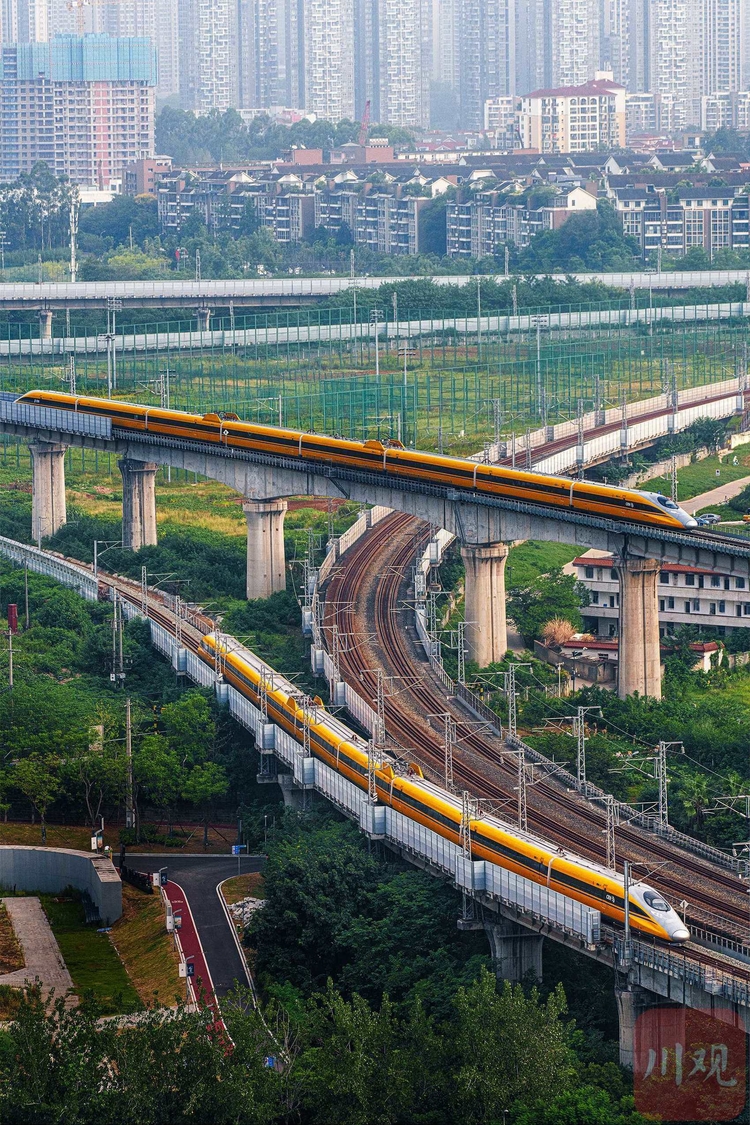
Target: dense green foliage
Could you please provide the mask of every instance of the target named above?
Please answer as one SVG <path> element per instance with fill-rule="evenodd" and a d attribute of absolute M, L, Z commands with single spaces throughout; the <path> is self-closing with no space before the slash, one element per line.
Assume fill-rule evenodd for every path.
<path fill-rule="evenodd" d="M 274 123 L 268 115 L 260 114 L 246 124 L 236 110 L 216 111 L 202 116 L 165 106 L 156 120 L 156 150 L 171 155 L 176 167 L 205 164 L 210 161 L 227 164 L 252 160 L 272 160 L 280 158 L 293 147 L 329 150 L 343 144 L 357 141 L 360 129 L 360 123 L 344 120 L 335 123 L 320 119 L 311 122 L 306 118 L 289 126 Z M 368 130 L 371 136 L 386 136 L 394 143 L 409 143 L 414 139 L 408 131 L 394 126 L 378 125 Z"/>
<path fill-rule="evenodd" d="M 53 1014 L 33 995 L 0 1038 L 0 1117 L 10 1125 L 49 1125 L 62 1121 L 77 1125 L 105 1125 L 139 1121 L 139 1125 L 179 1125 L 184 1122 L 230 1125 L 478 1125 L 568 1121 L 583 1125 L 639 1125 L 643 1120 L 635 1112 L 616 1067 L 587 1066 L 575 1056 L 576 1034 L 564 1020 L 565 998 L 557 991 L 544 1000 L 507 984 L 498 991 L 493 977 L 484 972 L 472 985 L 455 991 L 448 1020 L 435 1021 L 416 1000 L 400 1014 L 386 998 L 377 1008 L 356 994 L 347 1001 L 331 984 L 305 1002 L 271 1002 L 262 1010 L 240 991 L 222 1005 L 231 1043 L 208 1012 L 147 1013 L 133 1026 L 97 1023 L 91 1011 L 66 1011 L 61 1000 Z"/>
<path fill-rule="evenodd" d="M 572 215 L 558 230 L 543 231 L 533 238 L 529 246 L 519 254 L 518 265 L 521 270 L 530 272 L 557 271 L 576 272 L 582 270 L 628 270 L 637 268 L 640 250 L 635 240 L 623 234 L 622 226 L 610 203 L 601 201 L 595 210 Z"/>
<path fill-rule="evenodd" d="M 33 573 L 28 575 L 29 625 L 14 636 L 14 688 L 8 691 L 8 644 L 0 653 L 0 740 L 5 758 L 0 773 L 0 801 L 5 811 L 33 809 L 43 825 L 49 813 L 69 815 L 97 825 L 101 814 L 121 807 L 125 793 L 124 704 L 122 693 L 113 689 L 110 672 L 120 667 L 113 640 L 111 604 L 86 603 L 75 593 Z M 123 661 L 127 691 L 132 698 L 135 795 L 138 810 L 152 810 L 171 818 L 180 809 L 207 816 L 232 791 L 234 805 L 254 799 L 253 761 L 249 753 L 249 737 L 239 732 L 224 710 L 217 708 L 210 694 L 195 690 L 182 691 L 169 667 L 152 655 L 147 627 L 136 621 L 123 630 Z M 6 615 L 8 603 L 18 604 L 22 627 L 25 615 L 24 572 L 3 562 L 0 566 L 0 614 Z"/>
<path fill-rule="evenodd" d="M 565 619 L 578 631 L 582 629 L 583 622 L 580 610 L 589 601 L 587 588 L 572 575 L 565 575 L 559 567 L 540 575 L 526 588 L 513 587 L 509 592 L 508 612 L 515 623 L 525 643 L 530 646 L 541 637 L 544 626 L 555 617 Z"/>

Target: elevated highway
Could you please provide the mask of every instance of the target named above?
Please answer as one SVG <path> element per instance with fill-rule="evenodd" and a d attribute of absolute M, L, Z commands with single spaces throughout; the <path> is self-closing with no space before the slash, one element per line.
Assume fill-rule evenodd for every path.
<path fill-rule="evenodd" d="M 143 308 L 150 307 L 208 309 L 233 307 L 296 306 L 344 292 L 352 288 L 377 289 L 382 285 L 397 282 L 430 280 L 440 285 L 463 285 L 476 283 L 476 275 L 454 275 L 366 277 L 297 277 L 274 279 L 238 279 L 215 281 L 171 281 L 21 282 L 0 284 L 0 309 L 25 309 L 45 311 L 88 308 L 107 308 L 108 301 L 119 300 L 122 308 Z M 748 270 L 716 271 L 582 273 L 578 274 L 539 274 L 562 282 L 571 276 L 582 283 L 598 282 L 615 288 L 660 291 L 722 286 L 729 284 L 748 285 Z M 503 274 L 481 276 L 502 283 L 513 279 Z"/>

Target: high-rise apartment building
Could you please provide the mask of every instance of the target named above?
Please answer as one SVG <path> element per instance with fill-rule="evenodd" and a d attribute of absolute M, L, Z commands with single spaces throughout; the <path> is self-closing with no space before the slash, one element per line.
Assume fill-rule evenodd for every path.
<path fill-rule="evenodd" d="M 514 93 L 516 89 L 516 0 L 460 0 L 459 43 L 459 104 L 462 124 L 465 128 L 482 129 L 485 101 Z"/>
<path fill-rule="evenodd" d="M 304 82 L 303 105 L 306 110 L 331 121 L 354 117 L 355 110 L 354 89 L 354 0 L 302 0 L 304 35 Z M 405 80 L 413 87 L 417 84 L 412 74 L 410 84 L 408 75 Z M 418 4 L 420 0 L 409 0 Z"/>
<path fill-rule="evenodd" d="M 650 0 L 605 0 L 603 11 L 602 42 L 602 62 L 609 66 L 616 81 L 623 85 L 630 94 L 650 90 L 650 53 L 649 46 Z"/>
<path fill-rule="evenodd" d="M 73 183 L 104 188 L 122 173 L 124 166 L 154 153 L 154 91 L 156 80 L 156 53 L 151 43 L 144 38 L 118 39 L 103 35 L 92 35 L 83 37 L 62 36 L 45 43 L 4 46 L 0 55 L 0 179 L 8 181 L 30 171 L 37 162 L 44 161 L 56 176 L 67 175 Z"/>
<path fill-rule="evenodd" d="M 691 0 L 651 0 L 650 6 L 649 47 L 649 92 L 663 96 L 675 106 L 675 116 L 674 127 L 683 127 L 689 123 L 688 103 L 690 96 L 689 72 L 695 63 L 694 50 L 698 29 L 690 25 Z"/>
<path fill-rule="evenodd" d="M 591 152 L 600 149 L 624 147 L 626 138 L 626 97 L 624 88 L 610 80 L 598 75 L 596 79 L 577 87 L 563 87 L 536 91 L 522 98 L 518 119 L 518 128 L 522 148 L 547 153 Z"/>
<path fill-rule="evenodd" d="M 699 51 L 697 73 L 700 83 L 699 96 L 717 92 L 734 92 L 742 89 L 742 46 L 745 16 L 745 0 L 694 0 L 696 10 L 692 24 L 697 32 Z"/>
<path fill-rule="evenodd" d="M 237 16 L 238 86 L 238 104 L 246 108 L 280 106 L 299 108 L 304 104 L 304 14 L 300 0 L 238 0 Z"/>
<path fill-rule="evenodd" d="M 600 12 L 598 0 L 550 0 L 550 37 L 552 82 L 554 86 L 573 86 L 580 85 L 591 79 L 600 65 Z"/>
<path fill-rule="evenodd" d="M 237 61 L 237 0 L 179 0 L 179 16 L 180 97 L 184 108 L 193 110 L 199 114 L 206 114 L 214 110 L 222 111 L 238 105 Z"/>
<path fill-rule="evenodd" d="M 372 7 L 369 13 L 359 8 L 365 22 L 357 28 L 357 34 L 365 37 L 359 52 L 364 56 L 364 73 L 371 84 L 368 95 L 371 101 L 372 120 L 407 127 L 423 127 L 429 124 L 430 79 L 432 71 L 432 0 L 371 0 Z"/>
<path fill-rule="evenodd" d="M 114 37 L 145 37 L 150 39 L 157 49 L 158 71 L 157 97 L 168 97 L 179 92 L 179 47 L 178 0 L 117 0 L 117 2 L 95 2 L 92 7 L 93 32 L 109 34 Z"/>

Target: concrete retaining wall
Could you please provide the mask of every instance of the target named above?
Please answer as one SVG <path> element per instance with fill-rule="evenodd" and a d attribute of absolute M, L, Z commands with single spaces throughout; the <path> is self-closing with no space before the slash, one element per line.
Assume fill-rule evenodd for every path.
<path fill-rule="evenodd" d="M 110 860 L 105 857 L 71 849 L 57 849 L 29 846 L 0 846 L 0 886 L 10 889 L 51 893 L 58 893 L 69 886 L 88 893 L 98 909 L 103 924 L 110 925 L 122 915 L 122 885 L 118 874 Z"/>

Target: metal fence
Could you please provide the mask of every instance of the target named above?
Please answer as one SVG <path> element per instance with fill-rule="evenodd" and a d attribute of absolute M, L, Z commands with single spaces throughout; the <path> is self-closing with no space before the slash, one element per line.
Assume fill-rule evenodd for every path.
<path fill-rule="evenodd" d="M 40 342 L 32 325 L 0 325 L 0 389 L 19 392 L 36 386 L 103 395 L 110 380 L 118 396 L 154 404 L 161 402 L 201 412 L 208 408 L 232 410 L 248 419 L 355 437 L 396 435 L 415 445 L 474 449 L 494 437 L 498 418 L 503 434 L 572 418 L 580 399 L 585 411 L 661 393 L 672 379 L 680 390 L 728 379 L 745 363 L 748 303 L 613 309 L 608 305 L 528 310 L 517 316 L 435 317 L 424 309 L 403 310 L 400 320 L 385 306 L 377 325 L 352 319 L 352 308 L 296 310 L 236 319 L 233 326 L 199 333 L 188 322 L 119 329 L 116 334 L 84 334 Z"/>

